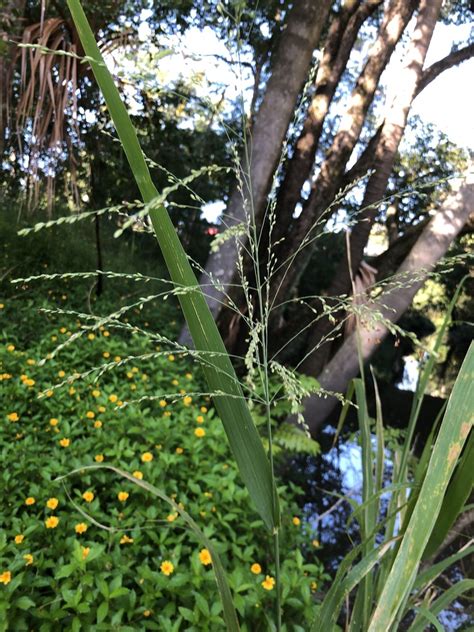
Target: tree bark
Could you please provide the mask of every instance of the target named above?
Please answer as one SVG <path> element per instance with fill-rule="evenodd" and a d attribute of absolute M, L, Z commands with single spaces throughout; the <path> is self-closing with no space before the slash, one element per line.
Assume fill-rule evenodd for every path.
<path fill-rule="evenodd" d="M 451 244 L 468 220 L 474 206 L 474 173 L 472 163 L 471 168 L 464 179 L 459 179 L 453 187 L 452 193 L 445 200 L 436 214 L 428 223 L 409 254 L 397 271 L 397 277 L 402 280 L 402 285 L 396 282 L 387 288 L 377 300 L 372 312 L 373 318 L 372 322 L 361 323 L 357 331 L 346 340 L 318 378 L 322 387 L 328 391 L 344 393 L 350 380 L 359 373 L 359 365 L 357 337 L 359 337 L 362 360 L 367 361 L 388 333 L 387 326 L 380 320 L 380 313 L 387 322 L 396 323 L 410 305 L 415 294 L 423 285 L 428 273 L 444 255 Z M 312 395 L 304 401 L 304 415 L 310 431 L 314 435 L 339 400 L 333 397 L 322 399 Z"/>
<path fill-rule="evenodd" d="M 382 73 L 389 61 L 394 49 L 407 25 L 414 10 L 414 3 L 410 0 L 391 0 L 386 10 L 377 38 L 372 47 L 367 61 L 357 81 L 351 96 L 349 106 L 342 120 L 338 131 L 322 165 L 307 202 L 299 219 L 292 226 L 291 237 L 283 242 L 277 252 L 280 268 L 271 281 L 275 296 L 287 297 L 290 287 L 295 286 L 308 263 L 314 247 L 310 244 L 316 233 L 315 229 L 333 200 L 340 187 L 348 160 L 359 138 L 367 113 L 375 94 Z"/>
<path fill-rule="evenodd" d="M 350 242 L 350 258 L 352 270 L 349 270 L 347 259 L 343 259 L 339 264 L 328 292 L 329 297 L 349 293 L 351 288 L 351 276 L 355 275 L 360 266 L 371 229 L 379 210 L 378 204 L 383 199 L 405 129 L 410 109 L 417 92 L 417 88 L 423 73 L 423 66 L 435 26 L 439 16 L 442 0 L 421 0 L 414 32 L 400 70 L 396 78 L 396 86 L 392 87 L 394 95 L 383 125 L 375 151 L 374 171 L 368 180 L 357 223 L 351 233 Z M 319 342 L 334 326 L 326 319 L 321 319 L 313 330 L 309 340 L 309 349 L 316 349 Z M 316 375 L 322 368 L 322 355 L 316 351 L 309 354 L 301 367 L 302 372 Z"/>
<path fill-rule="evenodd" d="M 283 142 L 293 115 L 297 100 L 308 74 L 312 59 L 313 52 L 317 45 L 330 8 L 330 0 L 296 0 L 290 12 L 272 65 L 272 69 L 263 100 L 252 127 L 252 133 L 247 150 L 241 161 L 241 173 L 244 184 L 243 192 L 236 186 L 230 197 L 225 216 L 226 225 L 231 226 L 244 221 L 248 211 L 257 218 L 265 206 L 273 175 L 280 156 Z M 222 289 L 226 292 L 236 269 L 237 251 L 233 240 L 227 240 L 216 253 L 211 253 L 200 283 L 206 287 L 205 292 L 210 309 L 215 317 L 221 306 L 218 299 L 222 297 Z M 183 330 L 180 341 L 189 343 L 189 338 Z M 219 287 L 210 283 L 210 279 L 219 281 Z"/>

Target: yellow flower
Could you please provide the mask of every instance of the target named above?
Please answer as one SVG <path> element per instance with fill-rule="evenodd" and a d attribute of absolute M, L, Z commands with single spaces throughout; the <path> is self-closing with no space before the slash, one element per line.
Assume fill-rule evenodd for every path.
<path fill-rule="evenodd" d="M 92 411 L 87 411 L 86 413 L 86 417 L 89 419 L 93 419 L 95 417 L 95 413 Z"/>
<path fill-rule="evenodd" d="M 52 510 L 56 509 L 59 503 L 58 499 L 54 497 L 50 497 L 46 503 L 47 508 Z"/>
<path fill-rule="evenodd" d="M 50 398 L 51 397 L 54 395 L 54 391 L 50 390 L 46 391 L 46 396 Z"/>
<path fill-rule="evenodd" d="M 51 418 L 49 422 L 52 427 L 53 425 L 53 427 L 58 425 L 59 421 L 57 418 Z"/>
<path fill-rule="evenodd" d="M 131 371 L 133 372 L 131 373 L 138 373 L 139 371 L 138 367 L 132 367 Z"/>
<path fill-rule="evenodd" d="M 121 502 L 126 502 L 129 497 L 129 493 L 124 491 L 120 491 L 118 494 L 118 500 Z"/>
<path fill-rule="evenodd" d="M 117 402 L 118 398 L 118 396 L 114 394 L 111 394 L 108 399 L 109 399 L 110 402 L 113 403 Z"/>
<path fill-rule="evenodd" d="M 197 423 L 203 423 L 204 421 L 204 417 L 201 415 L 197 416 L 196 419 Z"/>
<path fill-rule="evenodd" d="M 164 400 L 160 400 L 159 403 L 160 407 L 164 408 L 165 407 L 167 406 L 167 402 Z"/>
<path fill-rule="evenodd" d="M 119 362 L 121 361 L 121 357 L 117 355 L 117 356 L 114 357 L 114 362 L 118 363 Z"/>
<path fill-rule="evenodd" d="M 82 559 L 85 560 L 88 556 L 90 552 L 90 547 L 82 547 Z"/>
<path fill-rule="evenodd" d="M 208 409 L 204 406 L 203 405 L 200 409 L 200 412 L 205 413 L 209 412 L 208 411 Z"/>
<path fill-rule="evenodd" d="M 299 517 L 295 516 L 294 516 L 292 520 L 293 524 L 293 525 L 298 526 L 301 524 L 301 521 Z"/>
<path fill-rule="evenodd" d="M 315 592 L 317 589 L 317 582 L 313 581 L 312 580 L 310 587 L 312 592 Z"/>
<path fill-rule="evenodd" d="M 171 382 L 173 386 L 177 386 L 179 385 L 179 381 L 177 379 L 173 379 Z"/>
<path fill-rule="evenodd" d="M 88 528 L 88 525 L 85 523 L 79 523 L 75 525 L 75 532 L 78 534 L 82 534 L 86 532 Z"/>
<path fill-rule="evenodd" d="M 66 374 L 64 370 L 60 370 L 58 373 L 58 377 L 63 378 L 64 378 Z"/>
<path fill-rule="evenodd" d="M 132 473 L 132 474 L 136 479 L 141 480 L 143 479 L 143 473 L 141 471 L 137 470 Z"/>
<path fill-rule="evenodd" d="M 270 576 L 267 575 L 264 580 L 261 584 L 264 589 L 269 591 L 273 589 L 276 583 L 274 578 Z"/>
<path fill-rule="evenodd" d="M 0 303 L 0 309 L 4 309 L 4 307 L 5 307 L 3 303 Z"/>
<path fill-rule="evenodd" d="M 104 413 L 106 411 L 106 407 L 101 405 L 101 406 L 98 407 L 98 411 L 101 413 Z"/>
<path fill-rule="evenodd" d="M 120 544 L 124 544 L 133 543 L 133 539 L 126 535 L 123 535 L 120 540 Z"/>
<path fill-rule="evenodd" d="M 164 411 L 164 413 L 163 413 L 165 417 L 169 417 L 171 416 L 171 412 L 169 411 Z"/>
<path fill-rule="evenodd" d="M 168 576 L 172 574 L 174 570 L 174 566 L 170 561 L 166 560 L 165 561 L 164 560 L 160 566 L 161 571 L 164 575 Z"/>
<path fill-rule="evenodd" d="M 146 452 L 142 454 L 141 458 L 142 462 L 146 463 L 152 461 L 154 457 L 153 456 L 150 452 Z"/>
<path fill-rule="evenodd" d="M 71 396 L 75 394 L 76 393 L 76 389 L 75 388 L 71 386 L 69 389 L 69 393 Z"/>
<path fill-rule="evenodd" d="M 106 352 L 103 352 L 103 357 L 107 359 L 110 357 L 110 353 L 108 351 L 104 351 Z"/>
<path fill-rule="evenodd" d="M 9 352 L 13 352 L 15 350 L 15 346 L 13 344 L 9 344 L 7 347 L 7 351 Z"/>
<path fill-rule="evenodd" d="M 174 514 L 169 514 L 166 519 L 167 521 L 171 523 L 172 522 L 178 517 L 178 513 L 172 513 Z"/>
<path fill-rule="evenodd" d="M 199 553 L 199 559 L 202 564 L 206 566 L 212 564 L 212 560 L 211 555 L 207 548 L 203 548 Z"/>
<path fill-rule="evenodd" d="M 37 362 L 33 359 L 27 359 L 27 364 L 31 366 L 35 365 L 36 363 Z"/>
<path fill-rule="evenodd" d="M 0 574 L 0 583 L 2 583 L 6 585 L 11 581 L 11 578 L 12 576 L 10 571 L 4 571 L 4 572 Z"/>
<path fill-rule="evenodd" d="M 187 379 L 192 379 L 192 377 L 193 377 L 191 373 L 186 373 L 185 376 Z"/>
<path fill-rule="evenodd" d="M 261 564 L 256 563 L 252 564 L 250 569 L 253 574 L 259 574 L 263 571 L 260 565 Z"/>
<path fill-rule="evenodd" d="M 89 341 L 90 340 L 91 341 L 95 339 L 95 334 L 91 333 L 89 333 L 87 337 Z"/>
<path fill-rule="evenodd" d="M 94 458 L 96 462 L 100 463 L 104 461 L 104 455 L 102 454 L 96 454 Z"/>
<path fill-rule="evenodd" d="M 45 520 L 45 525 L 48 529 L 52 529 L 57 527 L 59 522 L 59 518 L 55 516 L 51 516 Z"/>
<path fill-rule="evenodd" d="M 190 405 L 192 402 L 192 397 L 188 396 L 185 396 L 183 399 L 183 404 L 186 406 L 190 406 Z"/>
<path fill-rule="evenodd" d="M 144 617 L 150 617 L 152 613 L 152 611 L 150 610 L 145 610 L 143 613 Z"/>
<path fill-rule="evenodd" d="M 51 335 L 51 341 L 56 342 L 57 340 L 57 336 L 53 335 L 52 337 Z"/>
<path fill-rule="evenodd" d="M 132 379 L 133 379 L 133 372 L 129 371 L 126 374 L 127 378 Z"/>
<path fill-rule="evenodd" d="M 108 337 L 110 336 L 110 332 L 108 331 L 104 331 L 103 334 L 104 337 Z"/>
<path fill-rule="evenodd" d="M 66 438 L 62 438 L 59 442 L 60 446 L 63 447 L 69 447 L 70 443 L 70 439 Z"/>
<path fill-rule="evenodd" d="M 26 379 L 24 383 L 29 387 L 30 387 L 34 386 L 35 382 L 35 380 L 34 380 L 30 378 Z"/>
<path fill-rule="evenodd" d="M 25 565 L 28 566 L 33 564 L 34 559 L 32 554 L 26 554 L 22 556 L 25 561 Z"/>
<path fill-rule="evenodd" d="M 87 502 L 89 503 L 93 501 L 94 497 L 95 497 L 93 492 L 89 491 L 87 491 L 82 494 L 82 498 Z"/>
<path fill-rule="evenodd" d="M 315 540 L 312 540 L 312 546 L 316 548 L 319 548 L 320 544 L 318 540 L 317 539 L 313 539 Z"/>
<path fill-rule="evenodd" d="M 96 389 L 95 388 L 92 392 L 92 395 L 97 398 L 98 397 L 100 396 L 100 390 Z"/>
<path fill-rule="evenodd" d="M 31 505 L 35 504 L 36 500 L 34 497 L 28 497 L 27 499 L 26 497 L 25 503 L 27 506 L 31 506 Z"/>
<path fill-rule="evenodd" d="M 18 421 L 20 417 L 19 416 L 17 412 L 13 412 L 8 414 L 7 417 L 9 421 L 14 422 Z"/>
<path fill-rule="evenodd" d="M 97 428 L 95 429 L 101 428 L 103 424 L 102 425 L 102 421 L 98 420 L 97 419 L 94 423 L 94 428 Z"/>
<path fill-rule="evenodd" d="M 177 447 L 175 451 L 178 454 L 182 454 L 184 451 L 182 447 Z"/>
<path fill-rule="evenodd" d="M 175 356 L 173 354 L 169 354 L 171 355 L 168 355 L 168 360 L 171 362 L 175 361 Z"/>
<path fill-rule="evenodd" d="M 67 330 L 66 327 L 61 327 L 59 331 L 63 334 L 66 333 Z"/>
<path fill-rule="evenodd" d="M 19 534 L 15 536 L 14 540 L 16 544 L 21 544 L 23 541 L 25 536 L 23 534 Z"/>
<path fill-rule="evenodd" d="M 204 429 L 200 427 L 199 427 L 195 429 L 194 433 L 196 437 L 200 438 L 204 437 L 206 433 Z"/>

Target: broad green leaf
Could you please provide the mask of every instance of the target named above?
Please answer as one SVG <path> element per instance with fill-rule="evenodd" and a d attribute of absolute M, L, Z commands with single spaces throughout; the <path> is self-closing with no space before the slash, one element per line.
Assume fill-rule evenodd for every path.
<path fill-rule="evenodd" d="M 95 77 L 103 95 L 132 171 L 145 203 L 172 281 L 177 287 L 186 288 L 178 297 L 196 349 L 201 355 L 201 362 L 205 363 L 204 372 L 211 392 L 223 393 L 214 397 L 216 408 L 222 421 L 242 478 L 258 511 L 269 529 L 278 529 L 280 521 L 277 495 L 269 462 L 259 435 L 253 421 L 234 370 L 216 325 L 168 213 L 159 199 L 158 191 L 154 185 L 133 125 L 117 88 L 105 64 L 79 0 L 68 0 L 68 5 L 85 52 L 89 59 Z"/>
<path fill-rule="evenodd" d="M 471 430 L 474 416 L 474 390 L 472 386 L 474 374 L 474 344 L 472 342 L 461 368 L 451 394 L 446 411 L 433 451 L 418 499 L 403 537 L 392 567 L 384 586 L 367 632 L 376 632 L 390 628 L 412 587 L 415 577 L 415 572 L 435 524 L 451 477 L 463 447 Z"/>

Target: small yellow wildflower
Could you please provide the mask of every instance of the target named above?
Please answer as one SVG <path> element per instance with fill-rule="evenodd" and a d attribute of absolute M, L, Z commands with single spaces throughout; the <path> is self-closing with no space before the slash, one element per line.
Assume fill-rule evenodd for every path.
<path fill-rule="evenodd" d="M 69 389 L 69 395 L 71 395 L 71 396 L 75 394 L 76 393 L 76 389 L 75 388 L 71 386 Z"/>
<path fill-rule="evenodd" d="M 159 402 L 159 406 L 163 408 L 167 406 L 167 402 L 164 400 L 160 400 Z"/>
<path fill-rule="evenodd" d="M 64 370 L 60 370 L 58 373 L 58 377 L 63 378 L 64 378 L 66 374 Z"/>
<path fill-rule="evenodd" d="M 26 554 L 22 556 L 25 561 L 25 565 L 28 566 L 33 564 L 34 559 L 32 554 Z"/>
<path fill-rule="evenodd" d="M 13 344 L 9 344 L 7 347 L 7 351 L 9 352 L 13 352 L 15 350 L 15 346 Z"/>
<path fill-rule="evenodd" d="M 137 470 L 132 473 L 132 474 L 136 479 L 141 480 L 143 479 L 143 473 L 141 471 Z"/>
<path fill-rule="evenodd" d="M 103 334 L 104 337 L 108 337 L 110 336 L 110 332 L 108 331 L 104 331 Z"/>
<path fill-rule="evenodd" d="M 27 499 L 26 497 L 25 504 L 28 506 L 30 506 L 36 503 L 36 499 L 33 497 L 28 497 Z"/>
<path fill-rule="evenodd" d="M 55 516 L 50 516 L 45 520 L 45 524 L 46 528 L 51 529 L 53 529 L 57 527 L 59 523 L 59 518 Z"/>
<path fill-rule="evenodd" d="M 212 560 L 211 555 L 207 548 L 203 548 L 199 553 L 199 559 L 202 564 L 206 566 L 212 564 Z"/>
<path fill-rule="evenodd" d="M 318 586 L 316 581 L 312 581 L 310 587 L 312 592 L 315 592 L 317 590 L 317 586 Z"/>
<path fill-rule="evenodd" d="M 200 427 L 199 427 L 195 429 L 194 433 L 196 437 L 200 438 L 204 437 L 206 433 L 204 429 Z"/>
<path fill-rule="evenodd" d="M 121 502 L 126 502 L 129 497 L 129 493 L 125 491 L 120 491 L 118 494 L 118 500 Z"/>
<path fill-rule="evenodd" d="M 274 578 L 268 575 L 267 575 L 264 580 L 261 584 L 264 589 L 269 591 L 273 589 L 276 583 Z"/>
<path fill-rule="evenodd" d="M 106 352 L 103 352 L 103 357 L 107 359 L 110 357 L 110 353 L 108 351 L 104 351 Z"/>
<path fill-rule="evenodd" d="M 92 392 L 92 395 L 97 398 L 98 397 L 100 396 L 100 390 L 96 389 L 95 388 Z"/>
<path fill-rule="evenodd" d="M 19 534 L 15 536 L 14 540 L 16 544 L 21 544 L 23 541 L 25 537 L 23 534 Z"/>
<path fill-rule="evenodd" d="M 82 494 L 82 498 L 87 502 L 89 503 L 92 502 L 95 496 L 93 492 L 91 491 L 87 491 Z"/>
<path fill-rule="evenodd" d="M 87 337 L 89 341 L 90 340 L 91 341 L 95 339 L 95 334 L 91 333 L 89 333 Z"/>
<path fill-rule="evenodd" d="M 114 362 L 118 363 L 119 362 L 121 361 L 121 357 L 117 355 L 117 356 L 114 357 Z"/>
<path fill-rule="evenodd" d="M 11 578 L 12 576 L 10 571 L 4 571 L 4 572 L 0 574 L 0 583 L 2 583 L 5 585 L 7 585 L 11 580 Z"/>
<path fill-rule="evenodd" d="M 63 447 L 69 447 L 70 443 L 70 439 L 66 438 L 62 438 L 59 442 L 60 446 Z"/>
<path fill-rule="evenodd" d="M 171 382 L 173 386 L 177 386 L 179 385 L 179 381 L 177 379 L 173 379 Z"/>
<path fill-rule="evenodd" d="M 293 525 L 298 526 L 301 524 L 301 521 L 299 517 L 295 516 L 294 516 L 292 520 Z"/>
<path fill-rule="evenodd" d="M 201 406 L 200 411 L 200 412 L 204 413 L 204 414 L 208 412 L 208 410 L 205 406 Z"/>
<path fill-rule="evenodd" d="M 98 429 L 102 427 L 102 421 L 98 420 L 97 419 L 94 423 L 94 428 Z"/>
<path fill-rule="evenodd" d="M 78 534 L 82 534 L 86 532 L 88 528 L 88 526 L 87 524 L 82 522 L 75 525 L 75 532 Z"/>
<path fill-rule="evenodd" d="M 85 560 L 88 556 L 90 552 L 90 547 L 82 547 L 82 559 Z"/>
<path fill-rule="evenodd" d="M 204 417 L 201 415 L 197 416 L 196 419 L 197 423 L 203 423 L 204 421 Z"/>
<path fill-rule="evenodd" d="M 152 613 L 152 611 L 150 610 L 145 610 L 143 613 L 144 617 L 150 617 Z"/>
<path fill-rule="evenodd" d="M 106 407 L 102 405 L 98 407 L 98 411 L 101 413 L 104 413 L 106 411 Z"/>
<path fill-rule="evenodd" d="M 168 576 L 172 574 L 174 570 L 174 566 L 170 561 L 166 560 L 165 561 L 164 560 L 160 566 L 161 571 L 164 575 Z"/>
<path fill-rule="evenodd" d="M 193 377 L 191 373 L 186 373 L 185 376 L 188 380 L 192 379 L 192 377 Z"/>
<path fill-rule="evenodd" d="M 63 334 L 66 333 L 67 330 L 66 327 L 61 327 L 59 331 Z"/>
<path fill-rule="evenodd" d="M 30 378 L 26 379 L 25 382 L 24 382 L 26 386 L 31 387 L 35 385 L 35 380 Z"/>
<path fill-rule="evenodd" d="M 108 399 L 109 399 L 110 402 L 113 403 L 117 402 L 118 398 L 118 396 L 114 394 L 111 394 Z"/>
<path fill-rule="evenodd" d="M 142 454 L 141 459 L 143 463 L 151 462 L 153 459 L 154 458 L 152 453 L 148 452 L 146 452 Z"/>
<path fill-rule="evenodd" d="M 182 454 L 184 451 L 185 450 L 181 447 L 177 447 L 175 451 L 178 454 Z"/>
<path fill-rule="evenodd" d="M 56 342 L 57 340 L 57 336 L 53 335 L 51 337 L 51 341 Z"/>
<path fill-rule="evenodd" d="M 100 463 L 104 461 L 104 455 L 102 454 L 96 454 L 94 458 L 96 462 Z"/>
<path fill-rule="evenodd" d="M 58 425 L 59 421 L 57 418 L 51 418 L 49 422 L 52 427 L 53 425 L 53 427 Z"/>
<path fill-rule="evenodd" d="M 54 393 L 55 392 L 51 390 L 47 390 L 49 391 L 46 391 L 46 396 L 49 398 L 53 397 Z"/>
<path fill-rule="evenodd" d="M 54 497 L 52 497 L 47 500 L 46 505 L 48 509 L 55 510 L 57 507 L 59 503 L 58 499 Z"/>
<path fill-rule="evenodd" d="M 263 571 L 260 565 L 261 564 L 255 563 L 251 565 L 250 569 L 253 574 L 259 574 Z"/>
<path fill-rule="evenodd" d="M 178 515 L 178 513 L 172 513 L 174 514 L 169 514 L 166 519 L 170 523 L 175 521 L 177 519 Z"/>
<path fill-rule="evenodd" d="M 192 397 L 188 396 L 185 396 L 183 399 L 183 404 L 186 406 L 190 406 L 192 402 Z"/>
<path fill-rule="evenodd" d="M 89 419 L 93 419 L 95 417 L 95 413 L 92 411 L 87 411 L 86 413 L 86 417 Z"/>
<path fill-rule="evenodd" d="M 166 417 L 170 417 L 171 415 L 171 411 L 164 411 L 163 415 Z"/>
<path fill-rule="evenodd" d="M 175 361 L 175 356 L 173 354 L 169 354 L 171 355 L 168 355 L 168 361 L 172 362 Z"/>
<path fill-rule="evenodd" d="M 8 420 L 12 422 L 14 422 L 18 421 L 20 417 L 19 416 L 17 412 L 12 412 L 7 415 Z"/>
<path fill-rule="evenodd" d="M 312 540 L 312 546 L 316 548 L 319 548 L 320 544 L 318 540 L 317 539 L 313 539 L 315 540 Z"/>
<path fill-rule="evenodd" d="M 27 364 L 31 366 L 35 365 L 36 363 L 37 362 L 33 359 L 27 359 Z"/>
<path fill-rule="evenodd" d="M 120 544 L 124 544 L 133 543 L 134 540 L 128 536 L 127 535 L 123 535 L 120 540 Z"/>

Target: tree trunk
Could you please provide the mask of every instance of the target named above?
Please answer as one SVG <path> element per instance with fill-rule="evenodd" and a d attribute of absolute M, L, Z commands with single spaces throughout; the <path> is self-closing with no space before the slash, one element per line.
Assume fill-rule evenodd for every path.
<path fill-rule="evenodd" d="M 405 129 L 409 111 L 417 92 L 417 87 L 422 76 L 424 63 L 433 32 L 439 16 L 442 0 L 421 0 L 416 25 L 401 69 L 396 77 L 396 84 L 392 88 L 394 95 L 383 125 L 375 151 L 375 170 L 370 177 L 367 184 L 358 221 L 350 236 L 350 258 L 352 270 L 349 270 L 347 258 L 341 261 L 335 273 L 333 282 L 328 291 L 328 296 L 336 296 L 349 293 L 351 289 L 351 276 L 355 275 L 361 263 L 371 230 L 379 209 L 378 203 L 383 199 Z M 334 326 L 326 319 L 322 319 L 314 329 L 309 340 L 309 349 L 316 349 L 319 342 Z M 308 355 L 300 370 L 306 373 L 317 374 L 322 368 L 321 355 L 316 351 Z"/>
<path fill-rule="evenodd" d="M 397 277 L 402 280 L 402 286 L 396 282 L 389 286 L 377 300 L 373 311 L 374 317 L 371 323 L 362 323 L 356 332 L 346 340 L 318 378 L 322 387 L 328 391 L 345 393 L 350 380 L 359 373 L 359 365 L 357 336 L 360 341 L 360 349 L 363 361 L 368 360 L 388 333 L 387 327 L 380 319 L 380 313 L 387 322 L 396 323 L 410 305 L 414 296 L 424 283 L 428 273 L 445 254 L 450 245 L 468 220 L 474 206 L 474 175 L 471 163 L 471 170 L 464 179 L 457 180 L 452 192 L 445 200 L 436 214 L 428 223 L 409 254 L 397 271 Z M 313 436 L 339 400 L 333 397 L 322 399 L 316 396 L 310 396 L 304 403 L 304 417 Z"/>
<path fill-rule="evenodd" d="M 358 140 L 370 105 L 373 99 L 382 73 L 390 59 L 391 55 L 414 11 L 414 3 L 410 0 L 391 0 L 386 10 L 377 38 L 372 47 L 367 61 L 357 81 L 351 96 L 349 106 L 342 120 L 338 131 L 322 165 L 309 198 L 303 208 L 303 212 L 292 228 L 291 237 L 283 242 L 277 253 L 280 268 L 272 280 L 274 297 L 284 297 L 288 295 L 290 288 L 295 286 L 308 263 L 312 253 L 317 224 L 328 219 L 329 213 L 324 214 L 333 201 L 342 181 L 347 163 Z"/>
<path fill-rule="evenodd" d="M 325 24 L 331 3 L 327 0 L 296 0 L 288 16 L 288 20 L 280 40 L 263 100 L 252 127 L 252 133 L 247 150 L 241 161 L 242 180 L 246 183 L 242 192 L 237 185 L 230 197 L 225 217 L 226 225 L 231 226 L 244 221 L 250 205 L 250 212 L 258 217 L 265 206 L 273 175 L 281 153 L 282 145 L 294 112 L 298 97 L 308 75 L 314 49 L 318 44 L 322 28 Z M 216 315 L 221 305 L 218 299 L 222 299 L 222 290 L 227 290 L 236 269 L 237 253 L 233 240 L 227 240 L 216 253 L 211 253 L 200 283 L 206 286 L 205 294 L 212 313 Z M 183 330 L 180 342 L 189 342 L 189 336 Z M 213 278 L 219 282 L 219 288 L 212 284 Z"/>

